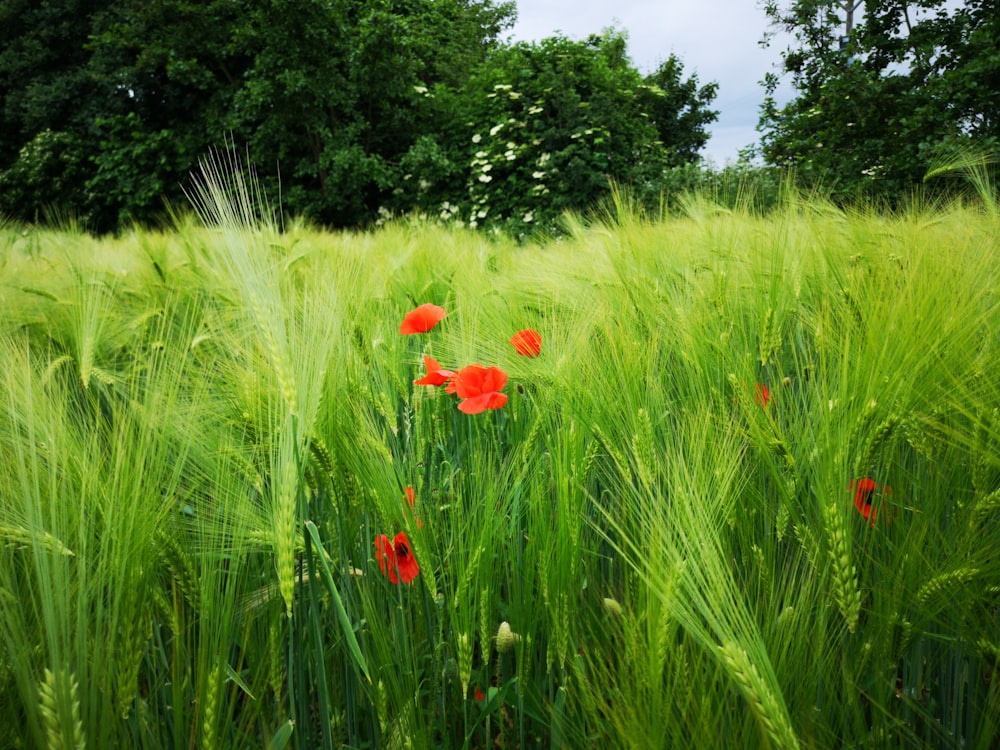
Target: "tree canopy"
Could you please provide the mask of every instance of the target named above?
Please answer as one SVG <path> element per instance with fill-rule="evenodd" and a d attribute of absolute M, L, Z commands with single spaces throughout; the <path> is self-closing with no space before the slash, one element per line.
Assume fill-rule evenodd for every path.
<path fill-rule="evenodd" d="M 246 0 L 64 0 L 48 3 L 7 0 L 0 4 L 0 215 L 31 221 L 51 215 L 72 217 L 98 232 L 159 219 L 168 203 L 183 204 L 188 175 L 210 149 L 232 144 L 256 164 L 266 191 L 280 199 L 283 210 L 335 227 L 364 226 L 383 216 L 418 210 L 481 226 L 553 216 L 567 208 L 582 209 L 607 192 L 610 178 L 653 190 L 663 169 L 696 161 L 716 113 L 709 108 L 716 84 L 699 86 L 673 55 L 645 80 L 626 56 L 624 35 L 612 30 L 578 43 L 558 36 L 538 44 L 508 44 L 501 37 L 515 19 L 514 2 L 494 0 Z"/>
<path fill-rule="evenodd" d="M 792 167 L 807 181 L 826 184 L 839 197 L 870 195 L 892 198 L 905 194 L 937 160 L 955 148 L 974 144 L 981 149 L 996 148 L 1000 134 L 1000 11 L 995 0 L 967 0 L 959 5 L 947 0 L 890 1 L 882 0 L 796 0 L 786 6 L 771 1 L 765 11 L 775 27 L 792 35 L 793 42 L 782 54 L 783 66 L 797 95 L 787 104 L 779 107 L 774 97 L 780 78 L 772 73 L 766 81 L 767 93 L 760 124 L 763 154 L 768 163 Z"/>

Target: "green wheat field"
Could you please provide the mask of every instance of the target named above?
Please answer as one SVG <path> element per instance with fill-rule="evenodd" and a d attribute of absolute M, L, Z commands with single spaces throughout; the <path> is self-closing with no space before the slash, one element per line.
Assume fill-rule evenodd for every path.
<path fill-rule="evenodd" d="M 100 240 L 76 231 L 0 226 L 0 747 L 11 748 L 865 748 L 998 748 L 1000 725 L 1000 220 L 993 201 L 920 205 L 896 212 L 844 211 L 816 199 L 789 197 L 767 217 L 690 197 L 678 216 L 647 220 L 624 199 L 599 222 L 568 218 L 561 237 L 524 243 L 403 219 L 372 233 L 332 234 L 293 221 L 279 230 L 259 218 L 252 187 L 208 176 L 195 195 L 201 218 Z M 408 312 L 438 306 L 445 316 L 400 333 Z M 537 331 L 537 349 L 514 334 Z"/>

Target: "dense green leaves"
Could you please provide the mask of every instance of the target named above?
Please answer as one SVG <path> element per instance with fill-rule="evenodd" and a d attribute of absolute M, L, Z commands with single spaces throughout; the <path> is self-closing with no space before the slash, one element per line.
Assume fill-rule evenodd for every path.
<path fill-rule="evenodd" d="M 9 1 L 0 10 L 0 214 L 28 221 L 50 214 L 72 217 L 99 232 L 158 220 L 168 204 L 182 204 L 189 173 L 210 149 L 231 146 L 247 153 L 269 195 L 279 196 L 283 210 L 332 226 L 364 226 L 385 215 L 421 210 L 447 220 L 520 229 L 569 209 L 583 210 L 608 193 L 610 179 L 633 184 L 649 195 L 658 194 L 666 168 L 694 163 L 716 113 L 708 109 L 716 84 L 699 87 L 694 77 L 683 80 L 681 62 L 672 56 L 645 82 L 625 54 L 625 37 L 616 31 L 578 43 L 558 36 L 537 45 L 503 45 L 499 35 L 513 23 L 514 4 L 489 0 L 305 0 L 292 4 L 284 0 L 160 0 L 150 3 L 77 1 L 37 6 Z"/>
<path fill-rule="evenodd" d="M 769 163 L 794 167 L 806 181 L 825 183 L 840 198 L 862 194 L 894 199 L 906 194 L 937 159 L 960 146 L 994 147 L 1000 134 L 1000 59 L 1000 24 L 996 0 L 974 0 L 959 5 L 938 0 L 903 3 L 867 0 L 862 15 L 848 36 L 845 13 L 852 5 L 798 0 L 785 9 L 772 2 L 766 10 L 773 24 L 794 36 L 794 44 L 783 52 L 784 66 L 798 95 L 782 107 L 772 98 L 780 79 L 771 75 L 766 82 L 769 95 L 762 110 L 763 152 Z"/>
<path fill-rule="evenodd" d="M 423 93 L 437 103 L 447 124 L 437 138 L 417 144 L 413 173 L 404 175 L 405 188 L 392 203 L 395 210 L 407 210 L 415 204 L 430 215 L 475 226 L 504 227 L 518 233 L 540 226 L 549 228 L 563 211 L 585 209 L 608 194 L 610 180 L 630 185 L 641 196 L 658 196 L 666 169 L 694 161 L 708 137 L 704 129 L 718 114 L 707 108 L 716 93 L 714 83 L 698 89 L 696 77 L 681 81 L 681 63 L 672 55 L 654 75 L 644 79 L 627 58 L 625 36 L 612 30 L 580 42 L 557 36 L 535 44 L 522 43 L 499 49 L 455 94 L 440 87 Z"/>

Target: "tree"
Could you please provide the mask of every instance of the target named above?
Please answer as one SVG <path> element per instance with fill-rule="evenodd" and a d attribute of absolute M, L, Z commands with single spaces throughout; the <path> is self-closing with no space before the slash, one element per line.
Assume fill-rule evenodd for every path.
<path fill-rule="evenodd" d="M 794 167 L 804 180 L 825 184 L 838 197 L 873 195 L 894 199 L 907 193 L 939 155 L 963 143 L 996 144 L 1000 131 L 1000 28 L 996 0 L 970 0 L 957 7 L 945 0 L 894 1 L 866 0 L 862 19 L 847 33 L 846 12 L 858 4 L 819 0 L 797 0 L 784 9 L 773 2 L 765 8 L 773 26 L 792 34 L 795 43 L 782 53 L 785 74 L 789 74 L 797 97 L 782 107 L 773 100 L 780 77 L 770 74 L 765 81 L 767 93 L 760 123 L 764 158 L 771 164 Z"/>
<path fill-rule="evenodd" d="M 183 201 L 182 187 L 202 155 L 231 141 L 246 148 L 263 175 L 279 172 L 267 184 L 288 210 L 330 225 L 353 226 L 371 220 L 398 180 L 401 158 L 431 123 L 414 85 L 459 82 L 498 45 L 497 35 L 513 22 L 514 4 L 489 0 L 188 0 L 90 0 L 38 3 L 8 0 L 0 10 L 0 213 L 30 220 L 47 205 L 76 216 L 97 230 L 113 229 L 130 221 L 150 222 L 163 212 L 163 201 Z"/>
<path fill-rule="evenodd" d="M 557 35 L 535 44 L 521 43 L 496 50 L 458 92 L 439 87 L 426 92 L 442 120 L 436 137 L 422 139 L 407 156 L 407 178 L 390 207 L 400 213 L 414 208 L 447 221 L 459 221 L 470 226 L 503 227 L 517 234 L 536 226 L 551 227 L 563 211 L 588 209 L 608 194 L 611 180 L 630 186 L 639 196 L 657 196 L 666 169 L 693 161 L 708 136 L 704 129 L 718 114 L 707 108 L 715 95 L 715 83 L 699 88 L 695 77 L 682 81 L 682 64 L 673 56 L 645 80 L 626 57 L 626 36 L 612 29 L 579 42 Z"/>
<path fill-rule="evenodd" d="M 0 215 L 6 213 L 32 219 L 46 207 L 61 203 L 77 207 L 84 199 L 86 175 L 89 169 L 87 148 L 81 143 L 80 133 L 87 131 L 97 110 L 93 106 L 98 86 L 85 72 L 88 54 L 85 48 L 93 16 L 108 3 L 97 0 L 68 0 L 60 7 L 31 0 L 8 0 L 0 4 Z"/>

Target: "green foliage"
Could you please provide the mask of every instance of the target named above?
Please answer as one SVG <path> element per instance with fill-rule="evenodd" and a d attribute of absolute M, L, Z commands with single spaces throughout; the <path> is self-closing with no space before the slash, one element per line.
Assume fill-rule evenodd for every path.
<path fill-rule="evenodd" d="M 897 201 L 905 198 L 939 156 L 963 145 L 994 149 L 1000 137 L 1000 112 L 997 108 L 1000 69 L 998 11 L 994 0 L 979 0 L 958 4 L 932 0 L 916 3 L 865 2 L 863 16 L 847 34 L 843 12 L 855 2 L 818 6 L 813 2 L 793 2 L 785 8 L 775 2 L 767 5 L 767 14 L 776 27 L 793 35 L 796 42 L 782 53 L 785 71 L 789 75 L 797 96 L 781 107 L 772 97 L 781 79 L 771 73 L 766 80 L 768 96 L 761 111 L 762 151 L 768 163 L 792 168 L 806 184 L 825 186 L 838 200 L 865 196 Z"/>
<path fill-rule="evenodd" d="M 715 96 L 714 83 L 698 89 L 696 77 L 681 81 L 682 64 L 672 55 L 654 74 L 644 79 L 626 58 L 626 37 L 615 30 L 578 42 L 556 36 L 536 44 L 520 43 L 497 50 L 458 92 L 417 87 L 449 121 L 438 139 L 418 142 L 406 163 L 410 170 L 389 208 L 398 212 L 416 208 L 428 216 L 476 227 L 504 228 L 517 236 L 537 228 L 551 232 L 563 212 L 588 210 L 609 194 L 613 182 L 627 185 L 646 202 L 658 201 L 665 169 L 694 162 L 708 135 L 704 129 L 718 114 L 706 108 Z"/>
<path fill-rule="evenodd" d="M 286 212 L 326 225 L 357 227 L 412 211 L 476 226 L 508 229 L 518 235 L 539 226 L 551 229 L 563 211 L 588 209 L 609 193 L 609 180 L 629 185 L 651 206 L 658 202 L 665 170 L 695 163 L 716 113 L 708 108 L 716 93 L 715 83 L 699 87 L 695 77 L 683 78 L 681 62 L 672 56 L 645 81 L 625 55 L 626 37 L 614 30 L 578 43 L 558 36 L 537 45 L 501 45 L 498 37 L 514 21 L 514 3 L 489 0 L 322 1 L 255 0 L 251 2 L 165 0 L 154 3 L 73 3 L 74 21 L 52 6 L 4 5 L 0 35 L 0 214 L 27 221 L 50 215 L 70 216 L 98 232 L 152 224 L 183 201 L 183 191 L 200 156 L 227 144 L 244 151 L 261 168 L 259 180 Z"/>
<path fill-rule="evenodd" d="M 166 0 L 157 3 L 79 2 L 56 6 L 13 2 L 0 9 L 0 187 L 0 213 L 29 221 L 47 210 L 72 214 L 98 232 L 121 228 L 133 221 L 147 224 L 164 214 L 164 201 L 179 205 L 190 172 L 210 149 L 234 141 L 273 176 L 265 181 L 290 213 L 337 225 L 358 225 L 373 220 L 377 206 L 399 180 L 399 161 L 421 135 L 433 130 L 412 89 L 415 81 L 456 85 L 483 60 L 513 16 L 513 4 L 466 0 L 389 2 L 256 0 L 252 2 Z"/>

